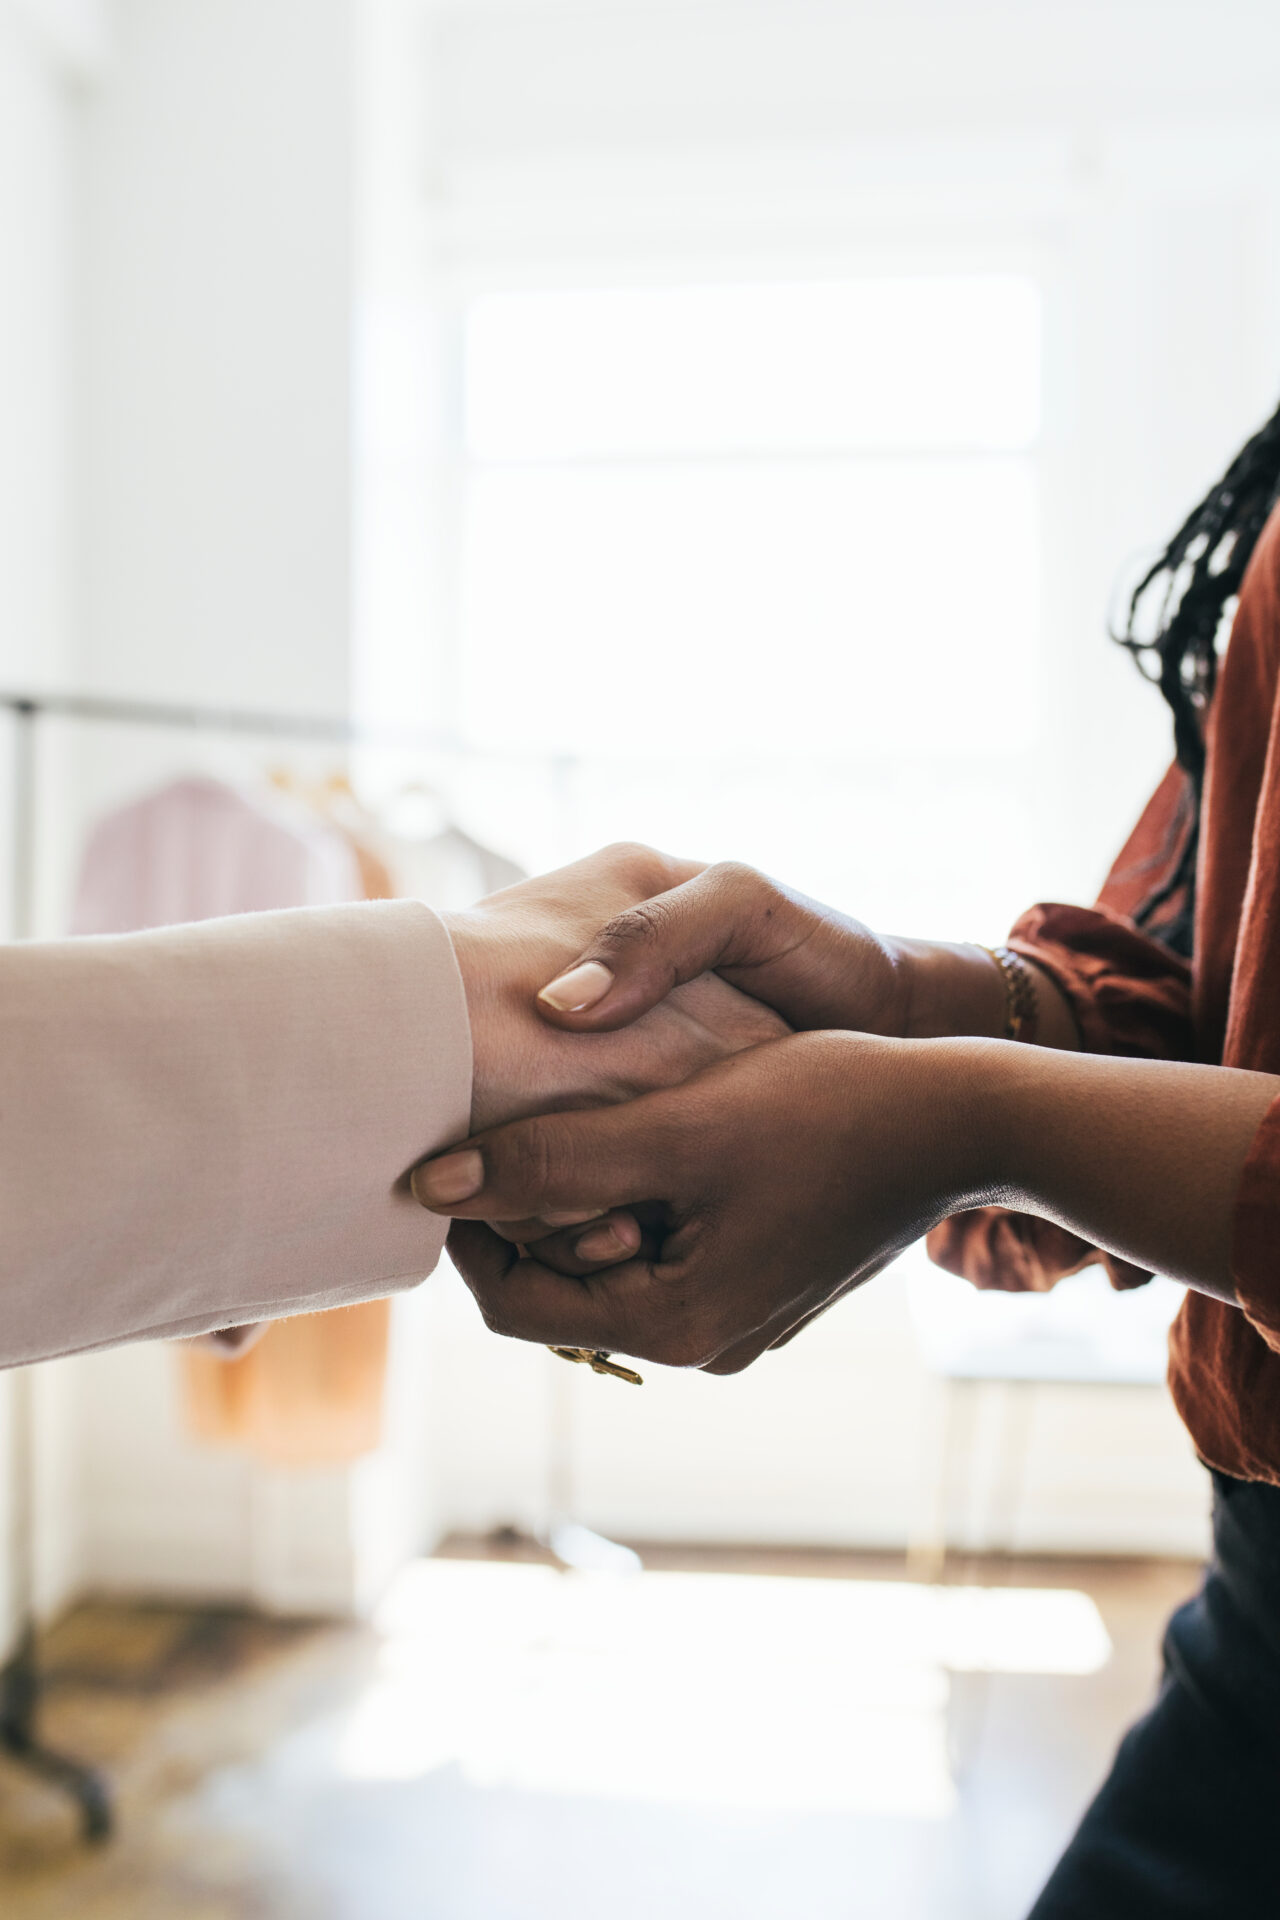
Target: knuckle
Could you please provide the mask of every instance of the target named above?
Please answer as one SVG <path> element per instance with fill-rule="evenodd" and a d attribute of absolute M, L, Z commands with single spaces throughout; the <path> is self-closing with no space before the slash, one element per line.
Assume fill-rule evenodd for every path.
<path fill-rule="evenodd" d="M 717 891 L 726 895 L 739 907 L 744 903 L 749 906 L 765 905 L 776 896 L 777 889 L 765 874 L 746 863 L 735 861 L 720 862 L 710 870 L 708 878 L 714 883 Z"/>
<path fill-rule="evenodd" d="M 604 849 L 602 857 L 619 878 L 636 892 L 654 892 L 663 890 L 669 884 L 670 862 L 660 852 L 644 843 L 629 841 L 614 842 Z"/>
<path fill-rule="evenodd" d="M 715 863 L 708 871 L 708 876 L 723 885 L 742 886 L 754 886 L 758 884 L 766 884 L 764 874 L 746 862 L 735 860 L 725 860 Z"/>

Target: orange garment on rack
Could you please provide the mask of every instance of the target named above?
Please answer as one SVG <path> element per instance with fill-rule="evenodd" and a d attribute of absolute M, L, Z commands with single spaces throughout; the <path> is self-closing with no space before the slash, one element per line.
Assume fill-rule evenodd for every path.
<path fill-rule="evenodd" d="M 189 1347 L 182 1355 L 185 1412 L 188 1426 L 197 1438 L 214 1444 L 243 1446 L 264 1463 L 285 1466 L 343 1465 L 376 1448 L 380 1441 L 388 1352 L 391 1302 L 385 1299 L 317 1314 L 308 1314 L 274 1322 L 248 1351 L 229 1360 Z"/>

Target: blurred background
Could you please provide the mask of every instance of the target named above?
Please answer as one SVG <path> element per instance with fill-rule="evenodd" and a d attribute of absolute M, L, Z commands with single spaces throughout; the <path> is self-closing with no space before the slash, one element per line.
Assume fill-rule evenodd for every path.
<path fill-rule="evenodd" d="M 19 933 L 101 925 L 94 823 L 196 776 L 349 861 L 352 890 L 418 892 L 446 906 L 619 837 L 755 863 L 889 931 L 992 942 L 1036 898 L 1090 899 L 1171 749 L 1162 703 L 1105 635 L 1117 594 L 1275 403 L 1280 353 L 1280 14 L 1261 0 L 97 0 L 93 0 L 0 0 L 0 691 L 106 700 L 99 713 L 2 714 L 3 876 Z M 1118 1298 L 1086 1274 L 1045 1300 L 974 1297 L 914 1252 L 782 1354 L 729 1381 L 651 1372 L 642 1394 L 491 1337 L 448 1270 L 321 1356 L 281 1346 L 216 1382 L 163 1346 L 74 1359 L 0 1386 L 6 1649 L 39 1621 L 43 1736 L 103 1771 L 116 1830 L 86 1847 L 58 1784 L 0 1756 L 0 1902 L 19 1916 L 499 1920 L 550 1914 L 1012 1920 L 1024 1910 L 1154 1677 L 1159 1622 L 1196 1581 L 1208 1489 L 1162 1387 L 1170 1286 Z"/>

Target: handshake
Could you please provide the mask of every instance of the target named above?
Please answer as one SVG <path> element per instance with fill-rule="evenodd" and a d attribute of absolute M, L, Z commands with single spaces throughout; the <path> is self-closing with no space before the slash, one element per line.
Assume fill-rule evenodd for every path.
<path fill-rule="evenodd" d="M 411 1185 L 422 1206 L 453 1219 L 448 1248 L 493 1331 L 549 1345 L 606 1350 L 718 1373 L 735 1372 L 788 1339 L 845 1292 L 869 1278 L 950 1211 L 986 1197 L 977 1076 L 934 1035 L 1001 1035 L 1007 1006 L 1001 970 L 984 950 L 889 940 L 740 866 L 701 867 L 622 845 L 446 917 L 467 993 L 474 1039 L 473 1137 L 414 1168 Z"/>

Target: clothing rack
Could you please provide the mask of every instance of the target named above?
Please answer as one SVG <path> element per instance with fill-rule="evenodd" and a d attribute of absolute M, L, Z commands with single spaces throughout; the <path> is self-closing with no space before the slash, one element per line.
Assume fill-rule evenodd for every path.
<path fill-rule="evenodd" d="M 63 692 L 33 693 L 0 692 L 0 709 L 12 716 L 10 938 L 18 942 L 35 936 L 38 834 L 37 731 L 43 717 L 237 737 L 384 747 L 433 752 L 456 750 L 456 743 L 443 735 L 368 727 L 348 719 Z M 11 1656 L 0 1672 L 0 1746 L 13 1758 L 64 1790 L 78 1807 L 83 1837 L 93 1843 L 108 1838 L 114 1814 L 106 1783 L 98 1771 L 47 1747 L 39 1736 L 40 1677 L 36 1654 L 35 1590 L 34 1383 L 30 1367 L 12 1371 L 12 1457 L 11 1596 L 17 1631 Z"/>

